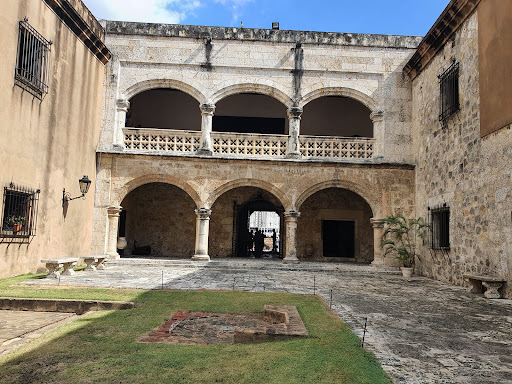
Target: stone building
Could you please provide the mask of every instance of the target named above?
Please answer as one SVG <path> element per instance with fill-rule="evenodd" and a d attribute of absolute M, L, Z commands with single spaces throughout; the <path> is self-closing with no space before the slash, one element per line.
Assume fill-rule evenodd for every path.
<path fill-rule="evenodd" d="M 511 230 L 512 118 L 512 48 L 510 44 L 512 40 L 512 2 L 496 0 L 452 1 L 428 33 L 405 68 L 412 80 L 412 107 L 416 181 L 415 195 L 416 215 L 430 218 L 432 229 L 430 244 L 421 252 L 424 256 L 418 267 L 418 273 L 451 283 L 463 284 L 463 273 L 488 273 L 504 277 L 508 283 L 504 289 L 506 295 L 512 298 L 512 234 Z"/>
<path fill-rule="evenodd" d="M 212 258 L 245 256 L 249 218 L 255 212 L 273 212 L 279 216 L 280 251 L 286 264 L 307 260 L 360 262 L 393 266 L 394 260 L 382 257 L 379 244 L 382 231 L 380 219 L 395 212 L 430 220 L 429 244 L 424 247 L 416 269 L 419 274 L 461 285 L 464 273 L 493 273 L 512 281 L 510 182 L 512 68 L 510 46 L 512 5 L 502 0 L 452 0 L 424 38 L 418 37 L 134 23 L 105 21 L 105 44 L 112 53 L 103 84 L 103 103 L 100 114 L 98 85 L 103 79 L 102 65 L 89 52 L 92 71 L 80 67 L 85 61 L 73 63 L 74 73 L 90 73 L 88 93 L 76 99 L 70 85 L 71 98 L 82 103 L 80 111 L 59 108 L 58 124 L 69 124 L 69 136 L 46 138 L 48 150 L 34 144 L 33 159 L 48 158 L 44 171 L 34 166 L 18 183 L 52 191 L 53 200 L 42 219 L 56 237 L 38 237 L 62 254 L 107 254 L 118 258 L 117 237 L 126 237 L 128 244 L 125 254 L 150 245 L 152 255 L 208 260 Z M 94 207 L 90 198 L 69 208 L 78 215 L 73 219 L 56 215 L 54 224 L 48 212 L 58 211 L 60 184 L 66 187 L 77 172 L 95 174 Z M 1 173 L 3 184 L 13 181 L 15 149 L 5 146 L 10 171 Z M 65 153 L 65 167 L 52 152 L 67 139 L 77 146 Z M 81 13 L 92 32 L 80 35 L 103 37 L 103 32 L 89 13 Z M 80 11 L 79 1 L 26 0 L 30 4 L 72 4 Z M 9 18 L 14 53 L 16 36 L 11 27 L 22 19 L 21 11 Z M 5 121 L 17 121 L 16 109 L 11 107 Z M 41 255 L 36 251 L 21 269 L 26 269 Z M 3 71 L 2 77 L 11 87 L 14 80 Z M 13 86 L 13 93 L 21 97 L 27 93 Z M 506 284 L 502 293 L 512 298 L 510 287 Z M 77 231 L 64 230 L 70 220 Z M 77 245 L 76 233 L 87 234 Z M 41 20 L 59 19 L 42 13 Z M 10 92 L 4 105 L 13 105 Z M 95 128 L 101 116 L 101 133 Z M 90 132 L 80 130 L 85 121 Z M 96 162 L 90 151 L 96 147 Z M 20 271 L 11 267 L 9 275 Z"/>
<path fill-rule="evenodd" d="M 152 246 L 152 254 L 206 260 L 212 257 L 243 256 L 250 214 L 256 211 L 275 212 L 280 215 L 284 262 L 296 263 L 299 259 L 338 260 L 383 264 L 378 240 L 380 228 L 373 229 L 371 219 L 383 217 L 397 210 L 411 215 L 414 211 L 414 155 L 412 151 L 411 83 L 402 69 L 420 41 L 419 37 L 367 35 L 145 24 L 107 21 L 105 42 L 113 54 L 106 83 L 101 137 L 99 146 L 93 242 L 93 252 L 115 255 L 118 232 L 126 236 L 130 253 L 135 244 Z M 118 215 L 124 214 L 118 231 Z"/>
<path fill-rule="evenodd" d="M 0 133 L 0 181 L 2 197 L 2 209 L 0 213 L 0 278 L 36 270 L 40 265 L 39 260 L 49 257 L 84 256 L 90 254 L 94 188 L 93 182 L 85 201 L 77 200 L 63 206 L 63 188 L 74 197 L 80 195 L 78 180 L 87 174 L 94 183 L 95 177 L 95 156 L 100 130 L 102 90 L 105 72 L 110 53 L 103 43 L 103 28 L 79 0 L 19 0 L 0 2 L 0 25 L 2 58 L 0 62 Z"/>

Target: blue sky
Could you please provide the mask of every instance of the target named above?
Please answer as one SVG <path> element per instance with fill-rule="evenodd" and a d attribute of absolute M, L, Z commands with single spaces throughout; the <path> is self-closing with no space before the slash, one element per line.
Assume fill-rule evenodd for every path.
<path fill-rule="evenodd" d="M 239 27 L 242 21 L 245 28 L 271 28 L 272 21 L 279 21 L 281 29 L 339 32 L 414 35 L 423 35 L 427 32 L 449 2 L 449 0 L 82 0 L 98 19 L 203 25 Z"/>

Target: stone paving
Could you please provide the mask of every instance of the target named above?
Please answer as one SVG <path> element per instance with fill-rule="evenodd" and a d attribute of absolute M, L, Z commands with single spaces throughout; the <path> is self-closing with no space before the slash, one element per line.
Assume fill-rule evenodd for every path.
<path fill-rule="evenodd" d="M 19 347 L 29 341 L 34 339 L 64 323 L 75 319 L 77 316 L 71 313 L 45 312 L 22 311 L 0 310 L 0 355 L 5 354 L 10 351 Z"/>
<path fill-rule="evenodd" d="M 135 260 L 124 260 L 111 264 L 103 271 L 81 272 L 69 277 L 63 276 L 60 281 L 48 278 L 24 283 L 34 285 L 39 284 L 153 289 L 210 290 L 279 291 L 306 294 L 319 294 L 347 324 L 361 337 L 366 318 L 368 324 L 364 347 L 373 352 L 396 383 L 404 384 L 463 383 L 512 383 L 512 300 L 489 300 L 482 296 L 470 294 L 464 289 L 421 277 L 406 279 L 391 271 L 364 266 L 341 264 L 304 263 L 297 265 L 283 265 L 274 260 L 224 260 L 205 263 Z"/>

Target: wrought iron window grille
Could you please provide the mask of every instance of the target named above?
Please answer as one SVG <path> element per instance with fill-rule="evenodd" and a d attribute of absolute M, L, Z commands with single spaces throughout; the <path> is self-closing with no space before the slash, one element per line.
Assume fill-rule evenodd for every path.
<path fill-rule="evenodd" d="M 48 92 L 49 64 L 49 53 L 52 42 L 47 40 L 30 25 L 27 18 L 19 22 L 18 47 L 15 74 L 15 84 L 26 90 L 36 97 L 42 99 Z"/>
<path fill-rule="evenodd" d="M 38 205 L 40 190 L 34 190 L 17 186 L 12 183 L 4 188 L 1 225 L 0 236 L 0 243 L 10 242 L 19 243 L 29 243 L 31 239 L 36 235 L 37 217 Z"/>
<path fill-rule="evenodd" d="M 460 108 L 459 95 L 459 64 L 454 60 L 448 69 L 438 76 L 440 85 L 440 111 L 439 120 L 444 124 L 450 116 L 454 115 Z"/>
<path fill-rule="evenodd" d="M 449 226 L 450 218 L 450 209 L 445 203 L 442 207 L 430 208 L 429 206 L 429 210 L 430 238 L 430 248 L 434 250 L 450 250 Z"/>

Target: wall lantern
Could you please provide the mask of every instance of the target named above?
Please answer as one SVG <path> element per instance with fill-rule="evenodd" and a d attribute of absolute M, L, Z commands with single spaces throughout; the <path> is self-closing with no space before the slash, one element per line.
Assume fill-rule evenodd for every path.
<path fill-rule="evenodd" d="M 91 183 L 91 180 L 89 180 L 88 176 L 84 175 L 79 181 L 79 184 L 81 195 L 73 198 L 72 199 L 70 193 L 65 191 L 65 189 L 63 189 L 63 207 L 67 202 L 80 198 L 84 198 L 85 200 L 85 195 L 88 191 Z"/>

